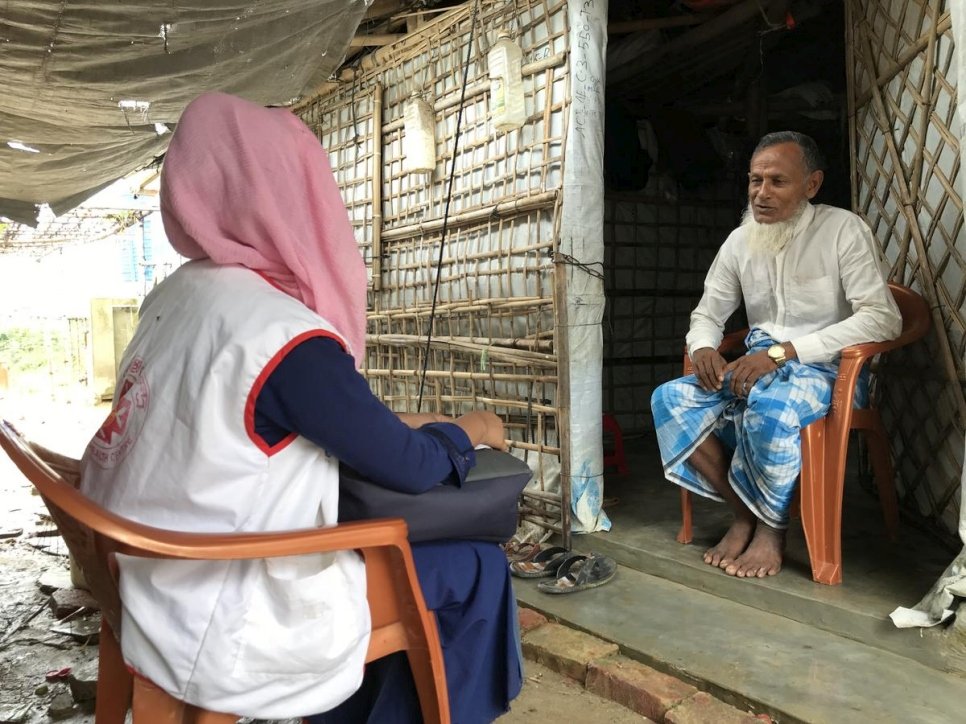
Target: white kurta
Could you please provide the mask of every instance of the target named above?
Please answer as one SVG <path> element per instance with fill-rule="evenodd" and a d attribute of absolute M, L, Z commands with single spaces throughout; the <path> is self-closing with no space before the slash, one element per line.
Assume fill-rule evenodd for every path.
<path fill-rule="evenodd" d="M 688 351 L 720 345 L 724 324 L 744 299 L 749 326 L 760 329 L 779 342 L 791 341 L 801 363 L 833 362 L 845 346 L 893 339 L 901 332 L 902 318 L 885 281 L 885 270 L 873 237 L 867 225 L 854 213 L 826 205 L 809 206 L 798 223 L 791 241 L 775 255 L 750 252 L 747 245 L 748 227 L 741 226 L 732 232 L 721 247 L 707 275 L 703 296 L 692 314 L 687 341 Z"/>
<path fill-rule="evenodd" d="M 122 361 L 112 415 L 90 443 L 82 459 L 82 489 L 90 497 L 122 516 L 163 528 L 201 532 L 270 531 L 330 525 L 336 523 L 338 506 L 338 462 L 315 445 L 295 435 L 269 449 L 254 433 L 254 406 L 262 384 L 289 348 L 310 336 L 342 337 L 325 320 L 250 270 L 198 261 L 185 264 L 147 297 L 141 309 L 139 325 Z M 262 718 L 282 718 L 326 711 L 347 698 L 361 683 L 370 627 L 363 562 L 354 551 L 262 561 L 198 562 L 121 558 L 122 650 L 128 665 L 176 697 L 215 710 Z"/>

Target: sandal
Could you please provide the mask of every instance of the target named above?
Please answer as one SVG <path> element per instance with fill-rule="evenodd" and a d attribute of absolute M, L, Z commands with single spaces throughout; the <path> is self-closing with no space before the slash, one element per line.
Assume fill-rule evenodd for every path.
<path fill-rule="evenodd" d="M 578 555 L 570 557 L 559 566 L 556 580 L 538 583 L 537 589 L 545 593 L 556 594 L 571 593 L 603 585 L 613 579 L 617 571 L 617 564 L 612 558 L 598 554 L 593 554 L 586 555 Z"/>
<path fill-rule="evenodd" d="M 541 544 L 534 542 L 525 542 L 511 541 L 503 546 L 506 555 L 509 561 L 514 562 L 531 560 L 541 549 Z"/>
<path fill-rule="evenodd" d="M 512 575 L 522 578 L 536 578 L 553 576 L 561 565 L 565 561 L 576 555 L 568 549 L 558 546 L 553 546 L 537 552 L 530 560 L 514 561 L 510 563 L 510 570 Z"/>

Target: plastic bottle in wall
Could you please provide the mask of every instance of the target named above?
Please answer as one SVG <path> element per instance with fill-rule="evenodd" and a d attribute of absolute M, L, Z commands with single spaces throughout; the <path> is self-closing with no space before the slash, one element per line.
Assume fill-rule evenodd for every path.
<path fill-rule="evenodd" d="M 430 103 L 423 98 L 414 93 L 406 105 L 404 112 L 404 135 L 403 139 L 404 167 L 407 172 L 430 172 L 434 170 L 436 165 L 435 112 Z"/>
<path fill-rule="evenodd" d="M 522 127 L 526 119 L 522 74 L 522 50 L 510 37 L 506 31 L 500 33 L 497 41 L 491 48 L 488 54 L 488 63 L 490 82 L 490 110 L 495 130 L 499 132 L 506 132 Z"/>

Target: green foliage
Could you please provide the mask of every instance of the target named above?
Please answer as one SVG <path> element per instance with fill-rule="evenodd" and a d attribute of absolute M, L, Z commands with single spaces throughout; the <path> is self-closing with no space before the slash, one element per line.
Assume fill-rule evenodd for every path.
<path fill-rule="evenodd" d="M 0 365 L 11 371 L 27 372 L 38 371 L 48 367 L 48 349 L 43 330 L 19 327 L 5 329 L 0 332 Z"/>

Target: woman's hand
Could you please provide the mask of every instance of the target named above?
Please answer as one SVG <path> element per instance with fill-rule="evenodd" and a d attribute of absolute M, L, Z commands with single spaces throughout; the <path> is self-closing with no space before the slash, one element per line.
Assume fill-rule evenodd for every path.
<path fill-rule="evenodd" d="M 416 430 L 426 424 L 437 422 L 456 422 L 453 418 L 437 413 L 396 413 L 398 418 L 409 427 Z"/>
<path fill-rule="evenodd" d="M 453 421 L 465 431 L 474 447 L 481 444 L 499 450 L 506 450 L 506 444 L 504 426 L 502 420 L 494 413 L 487 411 L 475 411 L 463 415 Z"/>

